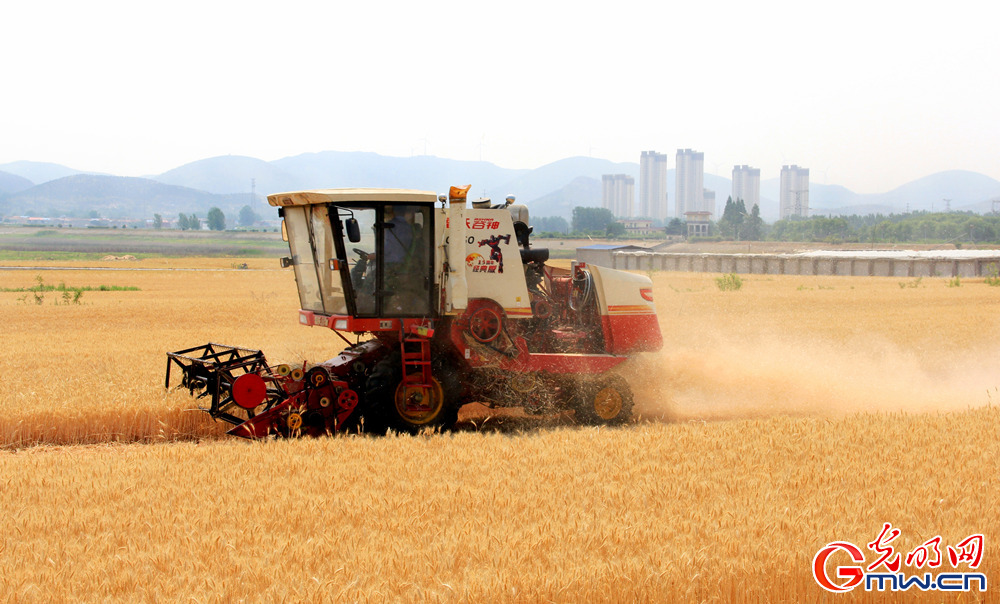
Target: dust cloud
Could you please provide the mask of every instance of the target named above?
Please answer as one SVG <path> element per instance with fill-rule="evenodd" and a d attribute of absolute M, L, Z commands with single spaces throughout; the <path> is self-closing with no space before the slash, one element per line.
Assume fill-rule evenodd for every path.
<path fill-rule="evenodd" d="M 962 410 L 1000 402 L 1000 350 L 967 350 L 959 354 L 906 350 L 893 343 L 868 338 L 841 343 L 799 340 L 780 336 L 748 342 L 733 342 L 709 335 L 696 346 L 673 348 L 666 344 L 660 353 L 643 354 L 628 362 L 621 373 L 630 381 L 635 399 L 635 414 L 641 418 L 671 421 L 743 419 L 782 415 L 826 417 L 861 412 L 925 412 Z"/>

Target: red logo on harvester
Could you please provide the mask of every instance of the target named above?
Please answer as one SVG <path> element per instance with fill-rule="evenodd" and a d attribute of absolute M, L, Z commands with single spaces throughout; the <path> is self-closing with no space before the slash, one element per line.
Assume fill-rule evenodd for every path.
<path fill-rule="evenodd" d="M 885 522 L 879 535 L 866 546 L 875 554 L 871 562 L 865 565 L 866 559 L 864 552 L 852 543 L 844 541 L 831 542 L 819 550 L 812 560 L 813 579 L 824 589 L 833 593 L 849 592 L 863 582 L 865 591 L 905 591 L 913 587 L 923 591 L 987 591 L 987 580 L 984 574 L 976 572 L 950 572 L 911 574 L 900 571 L 904 565 L 916 570 L 942 568 L 941 536 L 931 538 L 904 555 L 898 553 L 892 544 L 900 535 L 902 531 Z M 954 546 L 947 546 L 946 550 L 952 569 L 970 571 L 977 569 L 982 559 L 984 544 L 983 534 L 972 534 Z M 834 556 L 834 560 L 846 558 L 854 564 L 837 566 L 833 578 L 827 572 L 827 562 Z"/>

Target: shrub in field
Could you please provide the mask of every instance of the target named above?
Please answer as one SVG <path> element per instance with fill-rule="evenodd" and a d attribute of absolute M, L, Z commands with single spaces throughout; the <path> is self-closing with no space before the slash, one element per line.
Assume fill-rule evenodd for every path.
<path fill-rule="evenodd" d="M 722 291 L 735 291 L 740 289 L 743 283 L 741 278 L 736 273 L 731 273 L 715 279 L 718 288 Z"/>
<path fill-rule="evenodd" d="M 985 284 L 992 287 L 1000 286 L 1000 272 L 996 264 L 991 264 L 989 268 L 989 276 L 984 279 Z"/>
<path fill-rule="evenodd" d="M 62 301 L 66 304 L 80 304 L 84 291 L 99 291 L 103 292 L 120 291 L 139 291 L 139 287 L 133 286 L 106 285 L 73 287 L 61 282 L 57 285 L 46 284 L 42 276 L 38 274 L 35 278 L 38 284 L 30 288 L 0 288 L 0 292 L 30 292 L 33 296 L 33 301 L 40 306 L 44 301 L 46 292 L 61 292 Z M 22 303 L 27 303 L 28 298 L 25 294 L 17 299 Z"/>

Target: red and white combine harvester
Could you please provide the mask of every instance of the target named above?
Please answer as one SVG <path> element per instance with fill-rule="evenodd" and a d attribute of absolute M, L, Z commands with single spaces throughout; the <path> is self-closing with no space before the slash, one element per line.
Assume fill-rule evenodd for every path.
<path fill-rule="evenodd" d="M 635 353 L 659 350 L 662 342 L 648 277 L 575 262 L 567 269 L 548 265 L 549 250 L 529 246 L 528 208 L 511 202 L 490 206 L 486 199 L 466 205 L 467 188 L 452 188 L 448 197 L 425 191 L 390 189 L 329 189 L 273 194 L 267 200 L 278 209 L 291 253 L 281 264 L 293 268 L 300 298 L 299 324 L 331 329 L 347 343 L 337 357 L 313 365 L 270 367 L 261 351 L 210 344 L 168 354 L 166 384 L 169 388 L 171 367 L 181 370 L 181 385 L 211 400 L 207 413 L 235 425 L 228 433 L 244 437 L 319 435 L 348 430 L 415 432 L 425 427 L 451 428 L 463 403 L 476 402 L 495 407 L 522 407 L 532 415 L 572 409 L 583 423 L 617 424 L 630 419 L 633 399 L 627 382 L 610 371 Z"/>

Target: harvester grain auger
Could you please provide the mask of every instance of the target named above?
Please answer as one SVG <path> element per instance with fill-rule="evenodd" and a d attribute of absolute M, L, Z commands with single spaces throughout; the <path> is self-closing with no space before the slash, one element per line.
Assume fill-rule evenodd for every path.
<path fill-rule="evenodd" d="M 278 210 L 290 252 L 281 265 L 293 268 L 300 298 L 299 324 L 330 328 L 348 344 L 336 357 L 321 363 L 271 367 L 260 351 L 211 343 L 168 354 L 166 384 L 169 388 L 172 365 L 181 371 L 180 385 L 211 401 L 204 411 L 235 426 L 228 433 L 245 437 L 319 435 L 354 429 L 415 432 L 425 427 L 451 428 L 463 403 L 477 402 L 496 407 L 524 407 L 530 414 L 572 409 L 583 423 L 622 424 L 631 417 L 632 395 L 627 382 L 611 370 L 637 353 L 659 350 L 662 342 L 648 277 L 575 262 L 568 269 L 549 265 L 549 250 L 531 247 L 528 208 L 513 203 L 513 196 L 497 206 L 480 199 L 467 208 L 466 188 L 453 187 L 447 197 L 424 191 L 393 189 L 333 189 L 278 193 L 267 198 Z"/>

